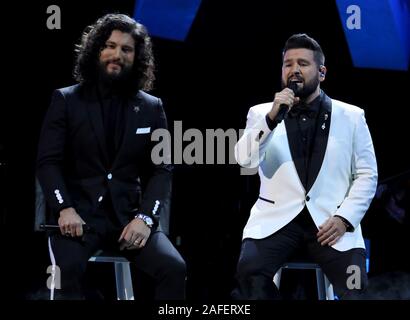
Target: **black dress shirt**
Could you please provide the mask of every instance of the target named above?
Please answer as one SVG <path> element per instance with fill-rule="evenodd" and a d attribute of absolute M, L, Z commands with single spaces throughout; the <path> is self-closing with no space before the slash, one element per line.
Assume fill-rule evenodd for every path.
<path fill-rule="evenodd" d="M 296 154 L 302 155 L 305 166 L 305 176 L 301 178 L 304 185 L 307 183 L 310 163 L 315 137 L 315 133 L 317 126 L 317 119 L 319 114 L 321 102 L 321 94 L 308 104 L 301 103 L 292 107 L 288 114 L 288 121 L 296 122 L 300 139 L 296 147 Z M 271 120 L 267 114 L 266 119 L 269 128 L 272 130 L 279 124 L 275 120 Z"/>
<path fill-rule="evenodd" d="M 104 129 L 108 156 L 109 162 L 107 165 L 107 169 L 111 168 L 116 155 L 120 147 L 123 138 L 125 121 L 124 109 L 125 98 L 120 95 L 114 91 L 108 90 L 100 85 L 99 90 L 99 96 Z"/>

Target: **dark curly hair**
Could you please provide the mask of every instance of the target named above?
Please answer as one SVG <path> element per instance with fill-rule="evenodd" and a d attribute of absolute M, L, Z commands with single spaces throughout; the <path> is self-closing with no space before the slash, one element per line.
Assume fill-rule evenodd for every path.
<path fill-rule="evenodd" d="M 105 47 L 105 43 L 110 36 L 113 30 L 118 30 L 122 32 L 131 34 L 135 42 L 135 58 L 131 73 L 130 86 L 135 90 L 151 90 L 155 79 L 154 72 L 154 60 L 151 40 L 145 27 L 128 16 L 123 14 L 108 14 L 98 19 L 93 25 L 85 28 L 80 42 L 76 47 L 76 60 L 73 73 L 76 81 L 85 84 L 96 83 L 98 75 L 97 70 L 100 51 Z"/>

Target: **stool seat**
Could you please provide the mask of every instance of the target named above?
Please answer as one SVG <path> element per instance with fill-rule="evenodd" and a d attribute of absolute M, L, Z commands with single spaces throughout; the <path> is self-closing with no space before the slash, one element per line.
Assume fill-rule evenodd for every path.
<path fill-rule="evenodd" d="M 117 300 L 134 300 L 134 296 L 133 289 L 131 273 L 129 260 L 122 256 L 115 253 L 98 250 L 94 255 L 89 258 L 89 262 L 104 263 L 114 263 L 115 270 L 116 286 L 117 296 Z"/>
<path fill-rule="evenodd" d="M 334 294 L 332 285 L 326 276 L 323 272 L 319 264 L 309 262 L 305 262 L 301 261 L 302 262 L 285 262 L 277 272 L 274 277 L 273 281 L 279 290 L 280 287 L 281 275 L 283 269 L 315 270 L 316 274 L 316 278 L 318 297 L 319 300 L 334 300 Z"/>

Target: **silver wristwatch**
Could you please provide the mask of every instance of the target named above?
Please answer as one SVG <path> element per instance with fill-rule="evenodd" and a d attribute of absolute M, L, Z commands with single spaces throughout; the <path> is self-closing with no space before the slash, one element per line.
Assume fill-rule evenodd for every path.
<path fill-rule="evenodd" d="M 151 217 L 148 216 L 143 214 L 137 214 L 135 217 L 135 218 L 143 220 L 146 225 L 150 228 L 154 225 L 154 223 Z"/>

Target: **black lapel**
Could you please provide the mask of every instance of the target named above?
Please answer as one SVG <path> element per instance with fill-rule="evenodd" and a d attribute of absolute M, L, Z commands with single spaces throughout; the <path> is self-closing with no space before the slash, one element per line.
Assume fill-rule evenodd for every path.
<path fill-rule="evenodd" d="M 141 118 L 141 114 L 143 113 L 141 100 L 140 93 L 128 99 L 124 107 L 125 109 L 124 113 L 125 125 L 122 138 L 118 136 L 116 137 L 116 141 L 121 141 L 113 162 L 113 166 L 114 168 L 124 148 L 127 144 L 127 140 L 135 135 L 134 129 L 139 128 L 138 124 Z M 119 134 L 117 129 L 117 135 Z"/>
<path fill-rule="evenodd" d="M 88 87 L 84 88 L 85 96 L 87 100 L 86 106 L 88 113 L 89 118 L 91 123 L 103 156 L 104 158 L 105 165 L 109 164 L 108 163 L 108 157 L 106 144 L 104 130 L 103 125 L 102 112 L 96 89 L 95 85 L 94 87 Z"/>
<path fill-rule="evenodd" d="M 295 165 L 300 180 L 306 189 L 305 183 L 305 179 L 303 178 L 305 175 L 305 167 L 303 159 L 303 155 L 300 148 L 296 147 L 300 144 L 300 138 L 298 129 L 296 119 L 290 120 L 288 116 L 288 118 L 284 120 L 286 128 L 287 137 L 292 159 Z"/>
<path fill-rule="evenodd" d="M 322 96 L 321 103 L 320 112 L 317 123 L 316 134 L 314 146 L 310 162 L 307 187 L 306 194 L 310 190 L 316 179 L 321 167 L 327 147 L 329 132 L 331 121 L 331 115 L 332 105 L 331 100 L 322 90 Z"/>

